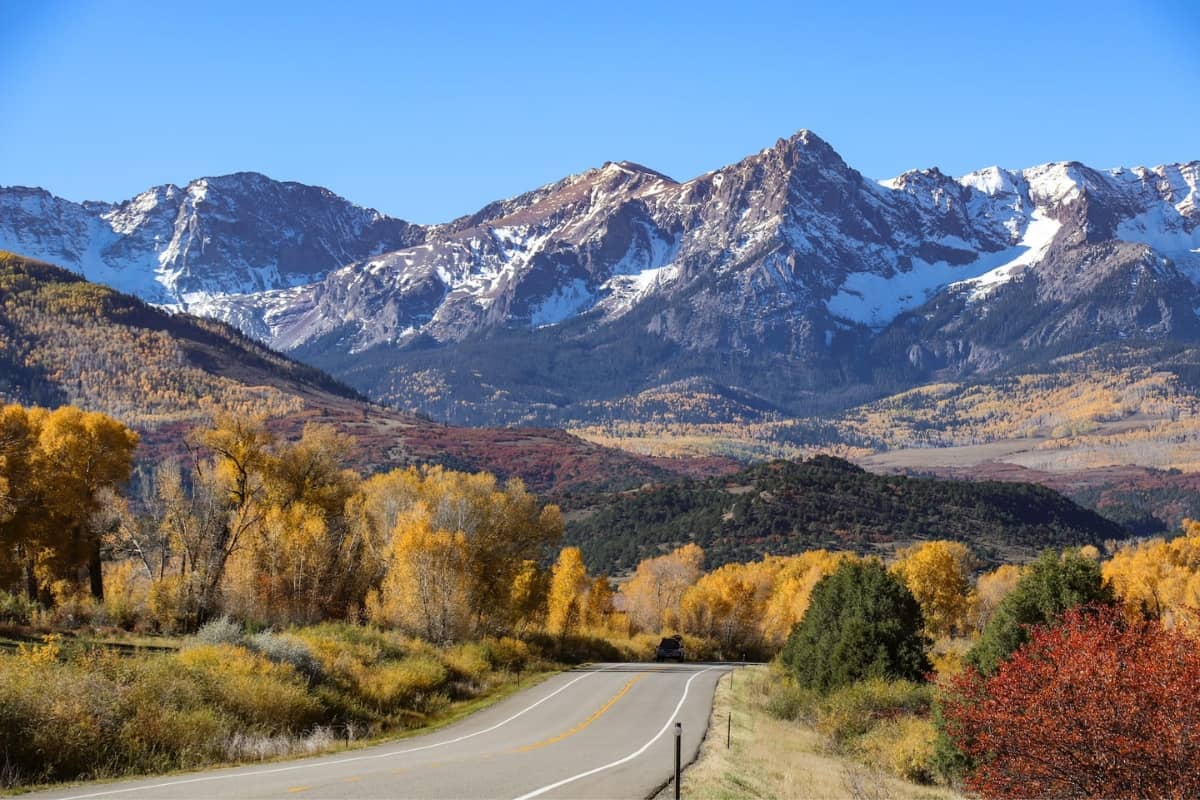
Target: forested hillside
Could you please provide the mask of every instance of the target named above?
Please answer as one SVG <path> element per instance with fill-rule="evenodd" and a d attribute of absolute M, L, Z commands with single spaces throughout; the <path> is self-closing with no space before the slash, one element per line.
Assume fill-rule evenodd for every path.
<path fill-rule="evenodd" d="M 818 456 L 803 462 L 778 461 L 757 465 L 725 478 L 694 480 L 627 493 L 570 515 L 566 540 L 581 547 L 591 568 L 616 572 L 632 568 L 641 559 L 682 543 L 694 542 L 705 549 L 710 567 L 733 561 L 746 561 L 765 554 L 792 554 L 820 548 L 889 554 L 898 544 L 930 539 L 948 539 L 965 542 L 986 562 L 1027 559 L 1042 548 L 1101 543 L 1130 536 L 1128 529 L 1044 487 L 1026 483 L 961 481 L 873 474 L 837 457 Z"/>
<path fill-rule="evenodd" d="M 368 472 L 415 463 L 433 463 L 524 478 L 531 488 L 542 492 L 584 487 L 594 490 L 618 489 L 671 478 L 681 473 L 714 474 L 732 469 L 726 460 L 653 459 L 612 450 L 554 430 L 467 429 L 452 427 L 371 403 L 322 372 L 292 360 L 254 342 L 227 325 L 182 314 L 173 315 L 54 266 L 7 253 L 0 253 L 0 400 L 53 407 L 66 404 L 111 415 L 138 431 L 143 442 L 137 457 L 145 462 L 180 452 L 184 432 L 221 411 L 269 416 L 274 430 L 288 438 L 297 438 L 307 421 L 330 424 L 355 438 L 354 466 Z"/>

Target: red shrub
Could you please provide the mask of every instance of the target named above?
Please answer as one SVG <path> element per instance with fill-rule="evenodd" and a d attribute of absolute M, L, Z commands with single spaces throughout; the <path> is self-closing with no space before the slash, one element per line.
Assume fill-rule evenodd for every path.
<path fill-rule="evenodd" d="M 954 678 L 942 703 L 948 732 L 962 750 L 979 764 L 966 778 L 967 788 L 990 798 L 1200 798 L 1200 644 L 1178 630 L 1166 630 L 1157 622 L 1127 623 L 1115 609 L 1085 608 L 1068 612 L 1057 626 L 1035 628 L 1029 641 L 988 679 L 971 670 Z"/>

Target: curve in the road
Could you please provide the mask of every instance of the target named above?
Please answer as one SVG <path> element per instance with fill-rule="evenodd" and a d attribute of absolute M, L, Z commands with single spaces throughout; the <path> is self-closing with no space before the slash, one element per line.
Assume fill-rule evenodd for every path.
<path fill-rule="evenodd" d="M 547 785 L 516 798 L 516 800 L 530 800 L 559 788 L 582 779 L 619 766 L 635 759 L 644 753 L 660 738 L 668 731 L 686 701 L 692 682 L 701 675 L 712 670 L 717 667 L 710 667 L 697 672 L 686 681 L 683 692 L 677 704 L 658 733 L 650 739 L 638 749 L 622 758 L 609 763 Z"/>

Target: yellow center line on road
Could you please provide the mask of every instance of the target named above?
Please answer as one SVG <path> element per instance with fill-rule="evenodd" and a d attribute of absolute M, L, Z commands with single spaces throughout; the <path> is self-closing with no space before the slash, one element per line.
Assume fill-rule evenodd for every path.
<path fill-rule="evenodd" d="M 344 782 L 351 783 L 359 782 L 363 779 L 359 776 L 352 776 L 344 779 Z"/>
<path fill-rule="evenodd" d="M 311 789 L 313 787 L 305 785 L 307 786 L 294 786 L 287 789 L 287 793 L 297 793 L 306 791 Z"/>
<path fill-rule="evenodd" d="M 561 741 L 582 731 L 598 719 L 620 700 L 638 681 L 646 675 L 638 675 L 626 683 L 622 689 L 589 717 L 571 729 L 545 740 L 518 748 L 509 752 L 526 752 L 541 748 Z"/>

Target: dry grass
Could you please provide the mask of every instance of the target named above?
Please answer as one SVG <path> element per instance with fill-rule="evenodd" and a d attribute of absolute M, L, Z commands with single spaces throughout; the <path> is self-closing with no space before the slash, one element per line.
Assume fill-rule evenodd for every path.
<path fill-rule="evenodd" d="M 735 671 L 732 690 L 729 678 L 722 679 L 717 690 L 709 730 L 697 761 L 684 772 L 682 796 L 710 800 L 747 800 L 751 798 L 772 798 L 778 800 L 817 800 L 826 798 L 920 800 L 950 800 L 960 797 L 949 789 L 908 783 L 852 761 L 827 753 L 823 736 L 807 725 L 773 718 L 764 708 L 769 671 L 768 667 L 748 667 Z M 726 750 L 726 723 L 733 712 L 732 747 Z M 673 797 L 670 786 L 660 797 Z"/>

